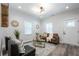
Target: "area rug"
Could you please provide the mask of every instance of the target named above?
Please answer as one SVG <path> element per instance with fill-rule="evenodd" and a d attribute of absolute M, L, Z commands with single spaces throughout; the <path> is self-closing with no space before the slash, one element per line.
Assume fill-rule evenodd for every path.
<path fill-rule="evenodd" d="M 45 43 L 45 48 L 37 47 L 36 48 L 33 44 L 33 42 L 30 42 L 23 45 L 29 45 L 35 48 L 36 50 L 36 56 L 47 56 L 56 49 L 56 45 L 49 43 Z"/>

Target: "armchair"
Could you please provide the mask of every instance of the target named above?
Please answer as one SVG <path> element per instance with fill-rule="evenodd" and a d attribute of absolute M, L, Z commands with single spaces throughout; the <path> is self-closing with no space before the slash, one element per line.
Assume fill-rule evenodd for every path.
<path fill-rule="evenodd" d="M 59 44 L 59 37 L 58 33 L 54 33 L 53 36 L 52 40 L 51 38 L 51 43 L 58 44 Z"/>

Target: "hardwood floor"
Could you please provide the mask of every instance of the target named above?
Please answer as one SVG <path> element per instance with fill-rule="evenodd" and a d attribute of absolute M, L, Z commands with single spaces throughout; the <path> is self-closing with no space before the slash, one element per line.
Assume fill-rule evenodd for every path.
<path fill-rule="evenodd" d="M 79 56 L 79 46 L 75 46 L 67 44 L 59 44 L 54 51 L 51 51 L 53 52 L 48 55 L 50 56 Z"/>

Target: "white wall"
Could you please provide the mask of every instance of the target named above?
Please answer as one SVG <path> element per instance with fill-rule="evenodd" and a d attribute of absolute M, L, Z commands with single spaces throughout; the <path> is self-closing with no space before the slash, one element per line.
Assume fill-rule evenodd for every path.
<path fill-rule="evenodd" d="M 21 34 L 20 39 L 21 39 L 26 42 L 27 41 L 33 40 L 35 34 L 36 28 L 37 23 L 39 26 L 40 24 L 38 19 L 37 21 L 37 19 L 27 15 L 27 14 L 24 13 L 20 11 L 15 9 L 9 8 L 9 26 L 4 28 L 5 27 L 0 28 L 2 29 L 1 33 L 2 31 L 2 39 L 4 42 L 4 37 L 7 36 L 9 36 L 13 38 L 15 37 L 14 34 L 14 30 L 17 29 L 19 30 Z M 25 22 L 29 21 L 27 22 L 32 22 L 33 26 L 33 31 L 32 35 L 28 35 L 24 34 L 24 22 L 27 21 Z M 19 26 L 17 27 L 13 27 L 11 24 L 12 19 L 13 20 L 17 20 L 19 22 Z"/>
<path fill-rule="evenodd" d="M 13 33 L 11 32 L 15 30 L 12 30 L 17 28 L 14 28 L 11 26 L 11 21 L 13 20 L 17 20 L 19 23 L 19 27 L 17 29 L 21 32 L 21 37 L 20 35 L 21 39 L 25 40 L 23 41 L 32 40 L 35 33 L 36 28 L 35 28 L 38 23 L 39 25 L 39 20 L 36 19 L 27 15 L 28 14 L 25 14 L 20 11 L 12 9 L 10 9 L 9 12 L 9 29 L 10 31 L 8 32 Z M 31 35 L 25 35 L 24 32 L 24 22 L 27 21 L 25 22 L 29 21 L 27 22 L 32 22 L 33 26 L 33 34 Z"/>
<path fill-rule="evenodd" d="M 54 33 L 58 33 L 60 37 L 60 42 L 64 43 L 62 42 L 66 43 L 68 42 L 64 42 L 65 40 L 63 38 L 63 31 L 64 25 L 63 27 L 64 23 L 64 20 L 71 18 L 73 18 L 73 17 L 77 19 L 78 21 L 79 19 L 79 9 L 75 9 L 73 10 L 72 10 L 64 12 L 61 13 L 51 17 L 48 19 L 44 19 L 46 20 L 41 21 L 41 26 L 42 24 L 41 28 L 41 32 L 44 32 L 45 30 L 45 23 L 48 22 L 46 23 L 51 22 L 53 25 L 53 31 Z M 73 42 L 72 44 L 74 44 Z"/>

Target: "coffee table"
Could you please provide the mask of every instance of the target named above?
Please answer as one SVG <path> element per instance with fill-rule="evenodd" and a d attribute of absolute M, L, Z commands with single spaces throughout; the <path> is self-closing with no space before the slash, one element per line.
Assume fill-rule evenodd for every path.
<path fill-rule="evenodd" d="M 24 52 L 23 56 L 35 56 L 35 53 L 36 49 L 28 45 L 26 45 L 25 47 L 24 45 L 25 50 L 25 54 Z"/>
<path fill-rule="evenodd" d="M 45 40 L 33 40 L 33 44 L 36 48 L 37 47 L 45 48 Z"/>

